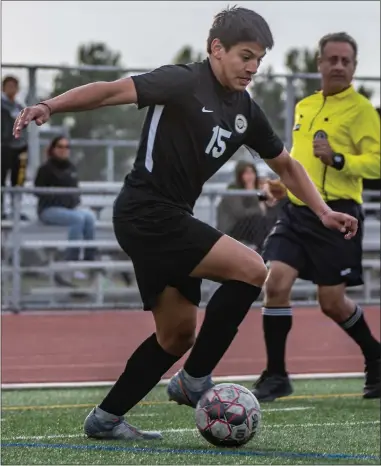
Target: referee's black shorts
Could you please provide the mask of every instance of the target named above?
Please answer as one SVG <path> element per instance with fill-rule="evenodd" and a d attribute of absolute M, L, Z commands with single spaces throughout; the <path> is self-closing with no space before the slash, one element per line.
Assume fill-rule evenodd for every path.
<path fill-rule="evenodd" d="M 332 286 L 344 283 L 348 286 L 357 286 L 363 284 L 362 271 L 362 246 L 364 217 L 361 205 L 349 200 L 338 200 L 327 203 L 333 210 L 349 214 L 358 219 L 359 226 L 357 235 L 350 240 L 345 240 L 343 234 L 338 231 L 326 228 L 319 219 L 308 207 L 295 205 L 290 202 L 285 204 L 272 231 L 264 243 L 263 258 L 265 262 L 272 261 L 280 261 L 299 271 L 299 278 L 311 281 L 317 285 L 326 286 Z"/>
<path fill-rule="evenodd" d="M 221 232 L 195 218 L 188 212 L 180 208 L 150 199 L 145 200 L 140 198 L 138 202 L 129 198 L 128 190 L 123 189 L 114 204 L 113 222 L 115 235 L 121 247 L 131 259 L 133 263 L 137 282 L 145 310 L 150 310 L 155 306 L 157 298 L 167 285 L 178 289 L 182 295 L 197 307 L 201 299 L 201 279 L 190 277 L 192 271 L 208 253 L 217 241 L 223 236 Z"/>

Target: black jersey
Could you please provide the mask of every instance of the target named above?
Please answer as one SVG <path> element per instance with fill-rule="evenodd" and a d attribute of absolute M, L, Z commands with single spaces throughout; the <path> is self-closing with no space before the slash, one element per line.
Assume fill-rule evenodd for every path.
<path fill-rule="evenodd" d="M 148 73 L 132 77 L 136 88 L 139 109 L 149 106 L 144 124 L 136 158 L 132 172 L 126 177 L 125 186 L 137 189 L 143 195 L 182 207 L 191 212 L 205 182 L 243 145 L 253 149 L 264 159 L 274 158 L 282 152 L 284 145 L 274 132 L 263 112 L 246 91 L 230 91 L 224 88 L 215 77 L 208 60 L 187 65 L 167 65 Z"/>

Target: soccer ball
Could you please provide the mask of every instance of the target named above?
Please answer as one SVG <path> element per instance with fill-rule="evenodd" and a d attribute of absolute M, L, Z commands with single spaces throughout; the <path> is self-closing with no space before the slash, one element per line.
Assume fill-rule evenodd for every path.
<path fill-rule="evenodd" d="M 196 425 L 202 436 L 210 443 L 216 446 L 229 447 L 237 447 L 245 444 L 252 439 L 259 429 L 261 420 L 261 414 L 259 402 L 253 394 L 246 388 L 238 384 L 222 383 L 215 386 L 207 391 L 198 402 L 195 413 Z"/>

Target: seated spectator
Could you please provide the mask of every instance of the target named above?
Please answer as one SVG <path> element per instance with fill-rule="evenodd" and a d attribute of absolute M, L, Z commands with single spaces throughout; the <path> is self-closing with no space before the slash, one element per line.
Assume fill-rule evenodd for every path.
<path fill-rule="evenodd" d="M 261 248 L 263 242 L 268 232 L 268 228 L 266 220 L 267 209 L 273 204 L 273 199 L 267 190 L 267 183 L 263 183 L 258 176 L 257 170 L 254 164 L 246 161 L 239 161 L 236 166 L 235 173 L 236 178 L 235 183 L 228 186 L 228 189 L 232 189 L 253 190 L 253 196 L 230 195 L 224 196 L 218 207 L 217 214 L 217 227 L 223 232 L 257 250 Z M 260 189 L 261 195 L 257 196 Z"/>
<path fill-rule="evenodd" d="M 37 194 L 38 200 L 38 216 L 41 222 L 50 225 L 60 225 L 68 227 L 68 240 L 93 240 L 95 236 L 95 216 L 91 211 L 80 207 L 80 194 L 67 193 L 61 194 L 53 193 L 51 194 Z M 39 167 L 35 180 L 35 187 L 50 187 L 71 188 L 78 187 L 78 179 L 76 167 L 70 160 L 70 147 L 69 142 L 64 136 L 60 136 L 53 139 L 50 144 L 47 151 L 48 160 Z M 65 259 L 69 261 L 76 261 L 80 260 L 80 248 L 68 248 L 65 253 Z M 85 248 L 84 253 L 84 260 L 89 261 L 95 260 L 95 248 Z M 55 276 L 56 281 L 64 285 L 72 285 L 67 281 L 60 276 Z M 74 278 L 81 279 L 87 278 L 85 274 L 77 270 L 74 274 Z"/>

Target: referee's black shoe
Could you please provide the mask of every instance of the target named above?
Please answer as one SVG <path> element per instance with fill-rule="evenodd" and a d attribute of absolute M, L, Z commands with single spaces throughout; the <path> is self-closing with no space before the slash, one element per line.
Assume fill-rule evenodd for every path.
<path fill-rule="evenodd" d="M 264 371 L 254 385 L 253 384 L 252 392 L 259 401 L 266 402 L 271 402 L 278 398 L 283 397 L 290 396 L 293 392 L 293 388 L 290 381 L 288 375 L 274 374 L 270 374 L 266 371 Z"/>
<path fill-rule="evenodd" d="M 381 398 L 381 359 L 369 362 L 366 362 L 365 369 L 365 383 L 363 393 L 363 398 L 368 399 L 377 398 Z"/>

